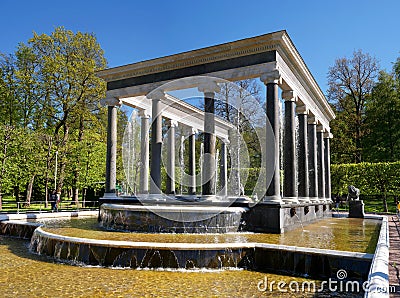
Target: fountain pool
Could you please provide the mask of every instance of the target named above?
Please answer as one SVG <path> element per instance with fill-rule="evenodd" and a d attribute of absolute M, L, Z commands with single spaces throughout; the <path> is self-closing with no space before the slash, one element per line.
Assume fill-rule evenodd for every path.
<path fill-rule="evenodd" d="M 61 242 L 44 241 L 45 246 L 53 245 L 52 255 L 48 250 L 40 251 L 42 255 L 29 252 L 27 241 L 0 236 L 0 267 L 4 273 L 0 279 L 0 289 L 5 296 L 39 296 L 45 293 L 50 296 L 91 296 L 95 295 L 108 296 L 154 295 L 169 296 L 189 296 L 204 297 L 212 295 L 219 296 L 280 296 L 280 291 L 262 292 L 258 286 L 266 280 L 290 282 L 311 282 L 318 285 L 341 268 L 345 268 L 351 279 L 366 280 L 380 228 L 380 221 L 371 219 L 330 218 L 308 225 L 305 230 L 297 229 L 281 234 L 238 233 L 214 234 L 173 234 L 130 233 L 113 231 L 103 231 L 94 217 L 81 219 L 39 220 L 44 224 L 39 230 L 48 235 L 56 235 Z M 76 251 L 87 251 L 101 259 L 101 251 L 96 246 L 96 241 L 107 243 L 109 247 L 115 247 L 116 243 L 124 244 L 118 249 L 128 248 L 136 257 L 140 255 L 138 248 L 142 247 L 142 263 L 137 257 L 135 265 L 136 270 L 131 270 L 118 266 L 118 262 L 113 265 L 99 262 L 83 267 L 81 260 L 72 258 L 66 251 L 73 252 L 72 246 L 64 244 L 75 240 L 79 242 L 83 239 L 90 244 L 91 250 L 81 244 Z M 188 247 L 192 245 L 207 251 L 211 247 L 219 247 L 218 252 L 219 262 L 209 262 L 214 266 L 203 266 L 185 269 L 179 266 L 171 268 L 160 268 L 159 260 L 155 257 L 157 249 L 166 248 L 175 253 L 177 248 Z M 295 266 L 296 260 L 303 260 L 310 265 L 297 263 L 296 273 L 286 267 Z M 249 255 L 250 251 L 254 255 L 245 262 L 241 262 L 240 256 Z M 152 261 L 143 262 L 147 253 L 151 252 Z M 294 297 L 296 293 L 283 293 L 282 297 Z M 276 260 L 273 270 L 269 256 Z M 242 247 L 240 253 L 229 247 Z M 316 267 L 326 268 L 321 272 L 314 271 Z M 302 293 L 303 297 L 312 296 L 313 293 Z M 330 264 L 332 273 L 328 272 L 326 264 Z M 35 251 L 35 235 L 31 241 Z M 57 272 L 57 279 L 48 278 Z M 192 248 L 192 253 L 199 254 L 199 251 Z M 359 297 L 361 293 L 353 293 L 353 297 Z M 182 256 L 177 252 L 178 263 Z M 74 264 L 79 266 L 69 266 L 65 264 Z M 306 274 L 302 270 L 310 270 Z"/>
<path fill-rule="evenodd" d="M 380 222 L 373 219 L 343 218 L 335 218 L 323 219 L 312 224 L 307 225 L 303 231 L 301 227 L 282 234 L 250 233 L 243 232 L 219 234 L 221 233 L 196 234 L 190 233 L 183 234 L 181 233 L 128 233 L 120 231 L 105 231 L 98 223 L 96 218 L 87 218 L 83 219 L 73 218 L 71 219 L 46 221 L 43 230 L 54 234 L 69 237 L 75 237 L 102 240 L 126 241 L 135 242 L 170 243 L 195 243 L 204 244 L 227 243 L 264 243 L 294 246 L 357 252 L 374 253 L 380 228 Z"/>

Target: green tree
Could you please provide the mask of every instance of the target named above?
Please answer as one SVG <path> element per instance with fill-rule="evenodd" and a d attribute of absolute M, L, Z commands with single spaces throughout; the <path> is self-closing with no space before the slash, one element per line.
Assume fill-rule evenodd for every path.
<path fill-rule="evenodd" d="M 399 83 L 395 77 L 395 73 L 391 74 L 381 71 L 379 75 L 378 82 L 373 90 L 372 95 L 366 104 L 366 123 L 368 130 L 365 140 L 365 145 L 366 159 L 373 162 L 390 161 L 397 161 L 400 157 L 400 94 Z"/>
<path fill-rule="evenodd" d="M 103 181 L 105 159 L 101 161 L 101 153 L 98 160 L 91 154 L 105 146 L 106 110 L 98 105 L 99 99 L 105 96 L 105 83 L 95 75 L 96 71 L 104 68 L 106 64 L 102 51 L 93 34 L 69 31 L 60 26 L 51 35 L 35 34 L 26 44 L 20 43 L 14 55 L 0 54 L 0 206 L 2 194 L 13 194 L 17 199 L 25 192 L 28 205 L 34 188 L 45 192 L 46 201 L 49 186 L 54 173 L 56 152 L 58 155 L 58 190 L 63 189 L 64 182 L 74 190 L 77 200 L 78 188 L 88 187 L 89 183 Z M 82 182 L 83 177 L 87 183 Z"/>
<path fill-rule="evenodd" d="M 0 123 L 11 126 L 18 125 L 21 119 L 20 115 L 20 111 L 17 88 L 16 87 L 16 80 L 15 75 L 16 69 L 14 56 L 10 55 L 0 54 L 0 112 Z"/>
<path fill-rule="evenodd" d="M 365 102 L 371 94 L 379 68 L 377 60 L 373 57 L 359 50 L 354 52 L 352 59 L 344 58 L 340 58 L 336 60 L 333 66 L 329 68 L 328 75 L 328 98 L 335 107 L 338 113 L 344 113 L 344 117 L 348 122 L 351 132 L 345 138 L 351 138 L 355 145 L 354 154 L 354 162 L 358 163 L 362 161 L 362 155 L 363 151 L 362 142 L 365 132 Z"/>
<path fill-rule="evenodd" d="M 30 176 L 25 173 L 36 166 L 30 163 L 28 157 L 33 148 L 29 134 L 24 129 L 14 126 L 0 124 L 0 201 L 0 210 L 2 206 L 2 197 L 4 193 L 13 193 L 18 202 L 19 198 L 20 190 L 26 186 L 27 181 L 26 179 Z"/>
<path fill-rule="evenodd" d="M 330 122 L 331 131 L 334 137 L 331 141 L 331 161 L 333 164 L 350 163 L 355 162 L 357 149 L 356 146 L 354 134 L 355 131 L 354 126 L 354 121 L 352 121 L 352 114 L 348 113 L 345 109 L 340 109 L 332 104 L 333 111 L 334 110 L 337 117 Z M 343 103 L 348 104 L 349 100 Z"/>
<path fill-rule="evenodd" d="M 69 138 L 72 130 L 78 130 L 83 136 L 84 124 L 85 120 L 91 117 L 89 114 L 98 110 L 98 99 L 105 96 L 105 83 L 95 75 L 96 71 L 105 68 L 106 62 L 103 56 L 103 52 L 94 35 L 89 33 L 73 32 L 60 27 L 56 29 L 51 35 L 42 34 L 38 35 L 34 32 L 34 37 L 29 40 L 27 45 L 21 45 L 20 48 L 33 54 L 37 62 L 37 71 L 44 93 L 41 99 L 42 105 L 42 112 L 51 120 L 53 125 L 52 130 L 54 146 L 59 155 L 59 178 L 56 189 L 60 192 L 63 187 L 66 174 L 65 170 L 68 162 L 69 146 Z"/>

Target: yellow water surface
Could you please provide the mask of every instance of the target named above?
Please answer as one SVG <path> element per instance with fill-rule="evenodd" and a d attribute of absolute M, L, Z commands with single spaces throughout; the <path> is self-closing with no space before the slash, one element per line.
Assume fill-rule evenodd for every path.
<path fill-rule="evenodd" d="M 49 232 L 65 236 L 107 240 L 116 240 L 140 242 L 177 243 L 248 243 L 252 242 L 327 249 L 359 252 L 374 253 L 380 228 L 380 221 L 371 219 L 339 218 L 327 218 L 305 226 L 304 229 L 300 228 L 281 234 L 241 233 L 215 234 L 184 234 L 162 233 L 157 234 L 108 231 L 104 231 L 97 222 L 96 218 L 84 219 L 80 219 L 73 218 L 67 220 L 46 222 L 43 229 Z"/>

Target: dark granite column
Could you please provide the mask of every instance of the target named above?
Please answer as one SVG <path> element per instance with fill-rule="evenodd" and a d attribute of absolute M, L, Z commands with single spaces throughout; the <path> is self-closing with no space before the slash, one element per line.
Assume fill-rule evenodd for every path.
<path fill-rule="evenodd" d="M 204 143 L 204 150 L 202 174 L 202 196 L 215 196 L 215 145 L 216 141 L 215 130 L 215 119 L 214 114 L 215 110 L 214 101 L 214 95 L 219 89 L 217 84 L 213 82 L 209 82 L 211 83 L 199 86 L 199 91 L 204 93 L 204 104 L 205 108 L 204 125 L 204 130 L 203 134 L 204 138 L 203 145 Z"/>
<path fill-rule="evenodd" d="M 150 116 L 146 110 L 142 110 L 138 113 L 141 118 L 141 156 L 140 179 L 140 194 L 147 194 L 149 191 L 148 181 L 149 169 L 149 120 Z"/>
<path fill-rule="evenodd" d="M 189 184 L 188 191 L 189 195 L 195 195 L 196 193 L 196 170 L 195 149 L 195 138 L 196 130 L 192 128 L 189 137 Z"/>
<path fill-rule="evenodd" d="M 318 187 L 318 197 L 321 202 L 326 202 L 325 193 L 325 171 L 324 144 L 323 137 L 324 133 L 324 129 L 322 125 L 318 125 L 317 128 L 317 155 Z"/>
<path fill-rule="evenodd" d="M 294 92 L 292 91 L 282 91 L 282 97 L 285 101 L 285 112 L 284 135 L 284 157 L 283 155 L 284 163 L 284 182 L 283 195 L 284 193 L 283 201 L 286 203 L 298 203 L 298 195 L 296 175 L 296 141 L 295 108 L 296 106 Z"/>
<path fill-rule="evenodd" d="M 175 129 L 177 125 L 177 121 L 169 120 L 167 123 L 169 129 L 168 130 L 167 151 L 167 165 L 166 170 L 167 174 L 166 193 L 169 194 L 175 194 Z"/>
<path fill-rule="evenodd" d="M 262 75 L 260 79 L 266 84 L 267 94 L 266 102 L 267 118 L 272 128 L 272 132 L 267 129 L 267 143 L 270 140 L 274 140 L 274 150 L 267 150 L 266 155 L 266 172 L 269 173 L 273 172 L 271 182 L 266 186 L 267 190 L 264 200 L 265 203 L 279 204 L 283 203 L 280 193 L 280 160 L 279 155 L 280 151 L 279 140 L 279 130 L 280 126 L 279 111 L 278 86 L 280 79 L 280 75 L 278 69 Z M 267 144 L 267 148 L 271 146 L 273 144 Z M 268 135 L 270 132 L 274 135 Z"/>
<path fill-rule="evenodd" d="M 302 105 L 303 106 L 298 106 L 296 110 L 299 123 L 299 127 L 298 138 L 299 136 L 298 144 L 298 178 L 299 182 L 298 187 L 298 198 L 301 203 L 310 203 L 309 194 L 309 182 L 308 159 L 308 121 L 307 110 L 306 106 Z"/>
<path fill-rule="evenodd" d="M 325 150 L 324 154 L 325 162 L 325 196 L 328 202 L 332 202 L 331 197 L 331 184 L 330 165 L 330 141 L 331 135 L 329 132 L 325 132 L 324 135 L 324 146 Z"/>
<path fill-rule="evenodd" d="M 156 98 L 152 99 L 152 117 L 151 148 L 151 154 L 150 189 L 150 194 L 161 194 L 161 159 L 162 137 L 162 125 L 161 104 L 161 100 Z"/>
<path fill-rule="evenodd" d="M 109 98 L 101 101 L 102 105 L 108 105 L 108 116 L 107 139 L 107 144 L 106 167 L 106 177 L 105 192 L 104 197 L 114 197 L 116 192 L 116 174 L 117 152 L 117 106 L 120 106 L 121 104 L 120 100 L 115 98 Z"/>
<path fill-rule="evenodd" d="M 309 172 L 308 170 L 309 176 L 309 196 L 311 201 L 315 203 L 319 203 L 318 194 L 318 183 L 317 160 L 317 146 L 316 121 L 314 116 L 308 116 L 308 151 L 309 155 L 308 164 Z"/>
<path fill-rule="evenodd" d="M 227 195 L 227 143 L 229 143 L 229 141 L 227 140 L 222 140 L 221 147 L 220 169 L 220 182 L 221 188 L 220 195 L 224 197 L 228 196 Z"/>

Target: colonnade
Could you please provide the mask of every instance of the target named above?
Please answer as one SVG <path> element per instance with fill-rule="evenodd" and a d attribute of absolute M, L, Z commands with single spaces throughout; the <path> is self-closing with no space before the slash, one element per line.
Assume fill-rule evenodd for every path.
<path fill-rule="evenodd" d="M 329 127 L 325 127 L 301 100 L 294 91 L 285 86 L 282 95 L 285 109 L 283 155 L 284 166 L 283 193 L 281 193 L 280 164 L 280 135 L 279 88 L 281 84 L 280 74 L 278 70 L 274 70 L 260 76 L 261 81 L 266 85 L 266 107 L 267 117 L 273 130 L 267 130 L 267 140 L 274 140 L 274 150 L 266 150 L 266 165 L 267 172 L 272 171 L 272 180 L 266 187 L 266 194 L 263 199 L 263 203 L 274 204 L 324 203 L 330 202 L 331 191 L 330 176 L 330 138 Z M 150 186 L 148 182 L 149 170 L 149 124 L 150 112 L 142 109 L 139 114 L 141 118 L 141 145 L 140 194 L 148 193 L 156 195 L 161 194 L 161 150 L 163 141 L 162 134 L 162 117 L 161 102 L 165 96 L 162 92 L 150 93 L 148 97 L 151 102 L 151 112 L 152 118 Z M 214 111 L 214 96 L 219 89 L 217 83 L 197 87 L 203 93 L 205 110 L 203 134 L 204 152 L 202 170 L 202 197 L 215 196 L 215 147 L 216 141 Z M 117 99 L 108 99 L 103 102 L 108 106 L 108 131 L 106 185 L 106 194 L 115 193 L 116 179 L 116 135 L 117 120 L 116 107 L 122 103 Z M 175 194 L 175 130 L 179 123 L 173 119 L 166 119 L 169 130 L 166 144 L 168 153 L 166 168 L 167 172 L 167 194 Z M 196 168 L 195 145 L 195 139 L 196 129 L 190 127 L 188 137 L 189 144 L 188 155 L 189 159 L 188 168 L 189 181 L 188 186 L 188 195 L 196 195 L 196 185 L 195 172 Z M 220 170 L 220 178 L 221 190 L 219 195 L 227 196 L 227 145 L 230 140 L 223 140 L 221 147 Z M 296 116 L 298 120 L 298 133 L 296 138 Z"/>
<path fill-rule="evenodd" d="M 266 102 L 267 108 L 267 117 L 272 127 L 273 135 L 269 138 L 274 138 L 275 142 L 274 158 L 275 162 L 273 177 L 271 182 L 267 189 L 267 193 L 264 202 L 271 203 L 326 203 L 331 201 L 330 158 L 330 151 L 329 140 L 331 136 L 328 128 L 324 127 L 321 123 L 310 111 L 309 107 L 305 106 L 294 90 L 287 89 L 282 91 L 282 98 L 284 101 L 285 108 L 283 157 L 284 163 L 283 172 L 283 194 L 280 193 L 280 149 L 279 134 L 280 120 L 278 90 L 281 79 L 279 71 L 276 70 L 262 76 L 261 79 L 266 86 L 267 92 Z M 298 119 L 298 137 L 296 140 L 296 116 Z M 298 155 L 295 153 L 298 147 Z"/>

